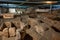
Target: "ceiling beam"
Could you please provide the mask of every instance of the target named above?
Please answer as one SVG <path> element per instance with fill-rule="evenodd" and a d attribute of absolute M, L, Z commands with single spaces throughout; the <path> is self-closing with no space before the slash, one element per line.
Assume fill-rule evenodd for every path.
<path fill-rule="evenodd" d="M 8 2 L 4 1 L 0 1 L 0 4 L 4 3 L 7 4 L 15 4 L 26 5 L 36 5 L 47 4 L 51 4 L 49 3 L 54 4 L 59 4 L 60 2 L 56 1 L 50 1 L 52 2 L 48 1 L 43 1 L 37 2 L 33 2 L 21 1 L 17 2 L 19 1 L 9 1 L 11 2 L 7 1 Z"/>

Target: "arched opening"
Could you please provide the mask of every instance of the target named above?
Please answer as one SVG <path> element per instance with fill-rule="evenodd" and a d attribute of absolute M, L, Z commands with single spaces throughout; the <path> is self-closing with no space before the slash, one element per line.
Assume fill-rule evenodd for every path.
<path fill-rule="evenodd" d="M 60 29 L 59 31 L 56 27 L 52 26 L 50 27 L 53 29 L 55 29 L 53 30 L 57 32 L 60 33 Z"/>
<path fill-rule="evenodd" d="M 32 28 L 31 27 L 31 25 L 28 25 L 28 29 Z"/>

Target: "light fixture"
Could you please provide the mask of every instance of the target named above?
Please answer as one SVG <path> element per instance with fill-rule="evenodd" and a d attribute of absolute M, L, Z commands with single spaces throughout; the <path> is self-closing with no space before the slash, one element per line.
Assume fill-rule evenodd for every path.
<path fill-rule="evenodd" d="M 49 4 L 53 4 L 58 2 L 56 1 L 44 1 L 44 3 Z"/>

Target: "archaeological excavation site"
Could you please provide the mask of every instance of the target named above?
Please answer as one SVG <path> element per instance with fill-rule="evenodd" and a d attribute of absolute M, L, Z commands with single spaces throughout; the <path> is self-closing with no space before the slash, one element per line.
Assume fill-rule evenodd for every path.
<path fill-rule="evenodd" d="M 54 0 L 56 1 L 52 0 L 0 0 L 0 40 L 60 40 L 60 1 L 58 0 Z"/>

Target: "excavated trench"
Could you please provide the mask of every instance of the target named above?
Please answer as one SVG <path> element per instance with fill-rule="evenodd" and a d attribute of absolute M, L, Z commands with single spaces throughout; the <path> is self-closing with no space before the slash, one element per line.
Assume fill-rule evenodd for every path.
<path fill-rule="evenodd" d="M 23 39 L 20 40 L 38 40 L 39 37 L 39 35 L 35 32 L 35 30 L 34 31 L 31 31 L 31 30 L 33 30 L 33 28 L 31 30 L 28 31 L 28 33 L 25 32 L 25 35 L 24 32 L 22 33 L 24 37 L 23 37 Z M 56 28 L 54 26 L 50 26 L 54 31 L 60 33 L 60 31 Z M 52 20 L 60 21 L 60 18 L 57 17 L 52 19 Z M 17 27 L 13 22 L 11 23 L 11 27 L 15 27 L 17 29 L 16 27 Z M 7 26 L 3 23 L 3 27 L 1 31 L 5 28 L 7 28 Z M 42 20 L 38 20 L 39 23 L 46 23 L 43 21 Z M 32 15 L 32 16 L 29 16 L 30 18 L 33 18 L 33 19 L 37 17 Z M 27 27 L 29 29 L 31 28 L 31 25 L 27 25 Z M 48 28 L 45 31 L 50 30 Z M 50 32 L 50 31 L 47 32 L 47 33 Z M 17 16 L 15 16 L 16 18 Z M 23 20 L 24 18 L 22 19 Z M 25 20 L 23 21 L 24 22 Z M 48 37 L 48 36 L 45 36 Z M 1 17 L 2 18 L 2 17 Z M 38 18 L 37 18 L 38 19 Z M 46 21 L 47 22 L 47 21 Z M 46 25 L 45 25 L 46 26 Z M 30 31 L 30 32 L 29 31 Z M 38 36 L 37 36 L 38 35 Z M 41 37 L 41 36 L 40 36 Z M 36 38 L 36 39 L 35 39 Z"/>
<path fill-rule="evenodd" d="M 33 36 L 32 38 L 29 34 L 26 34 L 24 38 L 24 40 L 33 40 Z"/>
<path fill-rule="evenodd" d="M 53 17 L 53 20 L 60 21 L 60 18 L 59 17 L 55 17 L 54 19 Z"/>

